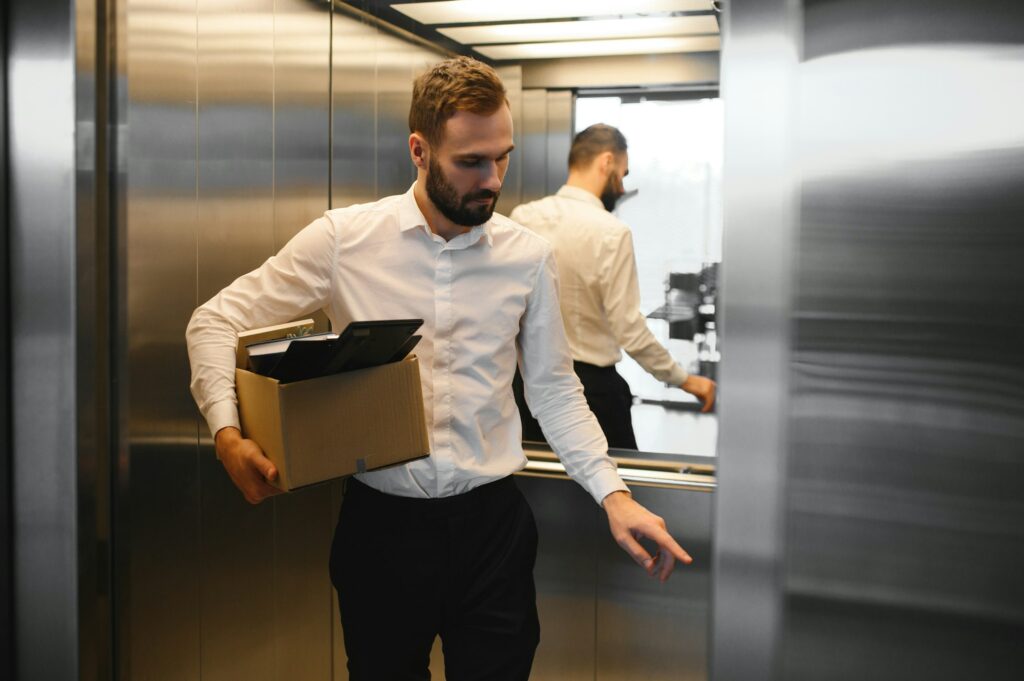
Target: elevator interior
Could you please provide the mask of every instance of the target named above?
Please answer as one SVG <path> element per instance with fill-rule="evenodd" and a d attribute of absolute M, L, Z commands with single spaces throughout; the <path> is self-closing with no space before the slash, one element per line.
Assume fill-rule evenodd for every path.
<path fill-rule="evenodd" d="M 499 61 L 516 121 L 517 152 L 498 210 L 558 189 L 578 91 L 603 87 L 720 86 L 724 110 L 721 404 L 717 458 L 617 452 L 639 499 L 664 515 L 697 563 L 662 587 L 646 580 L 608 539 L 599 510 L 538 450 L 520 480 L 544 525 L 537 572 L 544 629 L 536 679 L 1015 679 L 1024 665 L 1024 503 L 1024 347 L 1022 157 L 1024 15 L 1020 3 L 940 0 L 731 0 L 723 5 L 721 69 L 717 50 L 676 55 Z M 183 331 L 192 309 L 236 276 L 255 267 L 323 210 L 406 190 L 413 177 L 405 146 L 410 79 L 457 44 L 394 30 L 379 21 L 391 3 L 290 0 L 11 0 L 4 8 L 6 284 L 10 356 L 10 480 L 13 652 L 5 661 L 18 679 L 347 679 L 325 558 L 342 490 L 330 484 L 250 508 L 226 479 L 188 393 Z"/>

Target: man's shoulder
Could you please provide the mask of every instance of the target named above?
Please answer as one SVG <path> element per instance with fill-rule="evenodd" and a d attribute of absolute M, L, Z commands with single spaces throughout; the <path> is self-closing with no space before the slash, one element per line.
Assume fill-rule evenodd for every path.
<path fill-rule="evenodd" d="M 529 228 L 531 222 L 536 221 L 539 217 L 548 214 L 556 204 L 557 196 L 551 195 L 540 199 L 520 204 L 514 208 L 510 215 L 511 219 Z"/>
<path fill-rule="evenodd" d="M 351 204 L 341 207 L 330 209 L 324 215 L 333 222 L 339 224 L 363 216 L 378 216 L 382 214 L 395 213 L 398 207 L 403 195 L 392 195 L 372 202 L 358 203 Z"/>
<path fill-rule="evenodd" d="M 489 222 L 492 235 L 496 242 L 500 241 L 519 248 L 523 248 L 539 256 L 545 255 L 551 248 L 547 240 L 540 235 L 511 218 L 495 212 Z"/>

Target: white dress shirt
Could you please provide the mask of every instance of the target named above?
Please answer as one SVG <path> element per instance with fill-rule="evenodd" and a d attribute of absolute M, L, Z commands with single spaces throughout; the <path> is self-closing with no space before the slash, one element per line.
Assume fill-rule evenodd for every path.
<path fill-rule="evenodd" d="M 518 351 L 528 402 L 570 476 L 600 502 L 610 492 L 626 489 L 607 453 L 607 441 L 585 401 L 581 386 L 573 370 L 558 307 L 556 268 L 550 247 L 538 236 L 496 213 L 490 221 L 446 242 L 430 231 L 411 190 L 373 203 L 332 210 L 306 227 L 258 269 L 241 277 L 195 311 L 186 332 L 192 371 L 191 390 L 213 434 L 225 426 L 239 426 L 234 380 L 235 348 L 238 331 L 286 322 L 323 308 L 336 331 L 353 321 L 410 318 L 424 319 L 415 353 L 419 359 L 431 456 L 405 465 L 358 475 L 359 480 L 383 492 L 408 497 L 442 497 L 458 494 L 513 473 L 525 466 L 520 420 L 511 389 Z"/>
<path fill-rule="evenodd" d="M 600 199 L 582 188 L 563 185 L 556 194 L 515 208 L 509 217 L 544 237 L 553 247 L 556 259 L 561 293 L 560 306 L 572 355 L 576 360 L 603 367 L 615 365 L 622 358 L 620 348 L 624 349 L 638 364 L 660 381 L 679 386 L 687 379 L 687 373 L 653 335 L 640 308 L 640 294 L 631 232 L 625 224 L 605 209 Z"/>

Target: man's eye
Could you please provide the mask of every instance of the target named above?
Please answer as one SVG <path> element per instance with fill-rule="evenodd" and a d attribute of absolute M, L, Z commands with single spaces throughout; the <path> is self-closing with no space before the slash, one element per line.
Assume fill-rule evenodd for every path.
<path fill-rule="evenodd" d="M 476 166 L 479 164 L 479 160 L 458 160 L 458 165 L 465 168 L 471 168 Z"/>

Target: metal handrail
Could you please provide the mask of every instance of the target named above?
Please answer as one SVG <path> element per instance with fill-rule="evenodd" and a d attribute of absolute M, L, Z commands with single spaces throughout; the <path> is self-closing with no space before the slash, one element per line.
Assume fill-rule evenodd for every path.
<path fill-rule="evenodd" d="M 637 459 L 612 456 L 618 467 L 618 472 L 623 481 L 637 486 L 666 488 L 705 492 L 713 492 L 717 487 L 714 467 L 710 465 L 643 459 Z M 527 451 L 528 464 L 517 474 L 529 477 L 539 477 L 570 480 L 563 465 L 553 453 L 531 450 Z"/>

